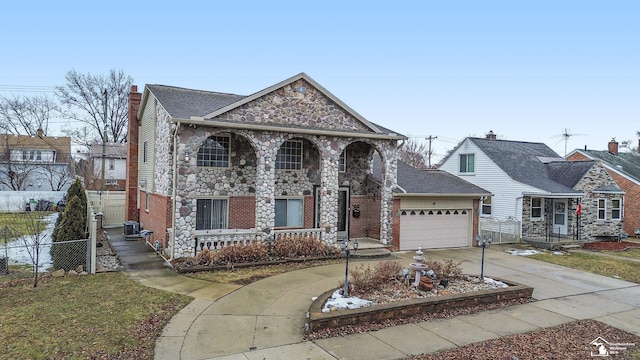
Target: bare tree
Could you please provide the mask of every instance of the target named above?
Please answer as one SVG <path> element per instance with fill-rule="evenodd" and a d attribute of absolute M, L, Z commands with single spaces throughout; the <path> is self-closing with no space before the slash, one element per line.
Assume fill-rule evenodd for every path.
<path fill-rule="evenodd" d="M 0 95 L 0 130 L 6 133 L 18 135 L 36 135 L 40 128 L 46 136 L 48 130 L 48 123 L 50 119 L 60 108 L 53 99 L 43 95 L 29 97 L 23 96 L 4 97 Z"/>
<path fill-rule="evenodd" d="M 0 148 L 0 185 L 2 185 L 10 190 L 19 191 L 25 191 L 30 184 L 31 175 L 38 169 L 32 163 L 21 161 L 17 157 L 21 157 L 22 152 L 18 154 L 12 151 L 12 146 L 10 145 L 8 136 L 4 134 Z"/>
<path fill-rule="evenodd" d="M 427 145 L 423 143 L 419 143 L 413 139 L 409 139 L 408 141 L 404 143 L 399 152 L 399 158 L 404 162 L 414 167 L 421 169 L 428 169 L 427 161 L 429 154 L 427 149 Z"/>
<path fill-rule="evenodd" d="M 22 234 L 19 238 L 22 245 L 33 267 L 34 281 L 33 286 L 37 288 L 40 267 L 42 266 L 41 261 L 41 254 L 47 240 L 51 234 L 52 230 L 52 225 L 45 216 L 48 213 L 40 212 L 28 212 L 13 213 L 17 217 L 10 224 L 7 231 L 11 237 Z"/>
<path fill-rule="evenodd" d="M 128 95 L 133 79 L 122 71 L 117 71 L 112 69 L 108 76 L 96 76 L 89 74 L 81 74 L 73 70 L 66 74 L 66 86 L 56 86 L 56 94 L 63 108 L 61 113 L 66 117 L 81 122 L 87 125 L 90 134 L 85 133 L 82 128 L 66 129 L 67 135 L 77 139 L 84 139 L 85 143 L 81 144 L 88 146 L 90 142 L 99 141 L 122 143 L 126 142 L 128 115 Z M 107 104 L 107 114 L 106 119 L 104 108 L 105 100 Z"/>
<path fill-rule="evenodd" d="M 62 166 L 54 164 L 50 164 L 42 168 L 42 172 L 45 178 L 51 187 L 52 191 L 61 191 L 66 186 L 70 184 L 74 181 L 74 177 L 72 171 L 72 167 L 70 163 L 68 166 Z"/>

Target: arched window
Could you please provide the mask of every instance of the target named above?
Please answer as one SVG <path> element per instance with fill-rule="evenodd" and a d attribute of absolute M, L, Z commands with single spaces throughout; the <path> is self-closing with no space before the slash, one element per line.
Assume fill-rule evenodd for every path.
<path fill-rule="evenodd" d="M 197 156 L 197 166 L 206 167 L 229 167 L 229 160 L 230 136 L 211 136 L 204 141 L 198 151 Z"/>

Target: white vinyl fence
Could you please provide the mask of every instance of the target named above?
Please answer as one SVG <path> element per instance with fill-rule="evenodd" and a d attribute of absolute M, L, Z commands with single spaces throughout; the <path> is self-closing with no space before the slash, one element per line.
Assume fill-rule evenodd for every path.
<path fill-rule="evenodd" d="M 102 225 L 105 226 L 122 226 L 125 221 L 125 204 L 126 192 L 122 191 L 106 191 L 102 192 L 96 191 L 87 191 L 88 201 L 95 212 L 103 214 Z"/>

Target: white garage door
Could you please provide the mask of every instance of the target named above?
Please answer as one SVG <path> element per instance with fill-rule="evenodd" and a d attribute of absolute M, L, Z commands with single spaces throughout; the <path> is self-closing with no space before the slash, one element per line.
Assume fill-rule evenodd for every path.
<path fill-rule="evenodd" d="M 469 246 L 470 223 L 469 222 L 471 211 L 470 209 L 447 209 L 435 210 L 400 210 L 400 250 L 412 250 L 422 247 L 423 249 L 434 248 L 459 247 Z"/>

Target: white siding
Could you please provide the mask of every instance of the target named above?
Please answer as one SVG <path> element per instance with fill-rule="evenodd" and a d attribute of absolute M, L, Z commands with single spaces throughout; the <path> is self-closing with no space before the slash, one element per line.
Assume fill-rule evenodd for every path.
<path fill-rule="evenodd" d="M 523 192 L 540 192 L 540 190 L 513 180 L 470 140 L 466 139 L 439 168 L 487 190 L 494 194 L 491 201 L 492 205 L 492 216 L 500 220 L 504 220 L 510 217 L 514 217 L 519 220 L 522 220 L 522 199 L 521 197 Z M 475 154 L 475 174 L 459 174 L 459 154 L 468 154 L 471 153 Z"/>

